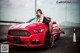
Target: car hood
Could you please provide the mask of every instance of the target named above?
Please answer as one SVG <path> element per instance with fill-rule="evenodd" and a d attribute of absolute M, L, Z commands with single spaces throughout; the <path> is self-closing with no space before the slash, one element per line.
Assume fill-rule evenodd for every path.
<path fill-rule="evenodd" d="M 11 26 L 9 29 L 22 29 L 20 28 L 27 29 L 32 29 L 39 28 L 43 28 L 45 24 L 39 23 L 22 23 L 24 24 L 19 24 Z"/>

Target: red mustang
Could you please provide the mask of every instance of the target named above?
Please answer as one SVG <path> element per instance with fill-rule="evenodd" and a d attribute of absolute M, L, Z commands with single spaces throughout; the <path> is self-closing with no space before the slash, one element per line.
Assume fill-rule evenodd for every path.
<path fill-rule="evenodd" d="M 56 24 L 56 22 L 53 22 L 53 33 L 54 33 L 53 36 L 52 36 L 49 34 L 49 27 L 46 24 L 42 23 L 37 24 L 37 23 L 34 23 L 35 20 L 36 20 L 36 18 L 31 19 L 27 23 L 18 24 L 10 27 L 8 31 L 7 38 L 8 39 L 8 44 L 13 45 L 13 46 L 26 46 L 26 47 L 37 47 L 40 46 L 41 47 L 42 46 L 42 47 L 46 47 L 47 48 L 52 40 L 54 41 L 54 39 L 53 38 L 58 38 L 59 39 L 60 36 L 60 29 L 59 26 Z M 52 37 L 54 37 L 52 38 Z M 50 41 L 49 41 L 50 40 Z"/>

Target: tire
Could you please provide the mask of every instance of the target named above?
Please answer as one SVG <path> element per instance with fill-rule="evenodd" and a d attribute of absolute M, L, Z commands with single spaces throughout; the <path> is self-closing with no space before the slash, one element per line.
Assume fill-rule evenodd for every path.
<path fill-rule="evenodd" d="M 44 47 L 42 48 L 47 49 L 50 47 L 50 35 L 49 30 L 48 30 L 45 37 L 44 42 Z"/>

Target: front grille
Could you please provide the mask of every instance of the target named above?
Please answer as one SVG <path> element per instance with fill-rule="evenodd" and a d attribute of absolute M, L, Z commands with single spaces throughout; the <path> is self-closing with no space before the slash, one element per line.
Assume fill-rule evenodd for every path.
<path fill-rule="evenodd" d="M 8 39 L 9 42 L 17 44 L 28 44 L 28 42 L 27 41 L 23 42 L 25 41 L 21 41 L 20 37 L 13 37 L 13 40 L 10 40 Z"/>
<path fill-rule="evenodd" d="M 24 30 L 9 30 L 8 33 L 8 35 L 19 36 L 30 36 L 30 33 L 28 31 Z"/>

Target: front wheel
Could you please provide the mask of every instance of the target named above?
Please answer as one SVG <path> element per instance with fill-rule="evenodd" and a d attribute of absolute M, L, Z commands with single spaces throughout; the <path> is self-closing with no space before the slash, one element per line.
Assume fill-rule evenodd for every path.
<path fill-rule="evenodd" d="M 47 49 L 50 47 L 50 35 L 49 31 L 47 31 L 44 41 L 44 48 Z"/>

